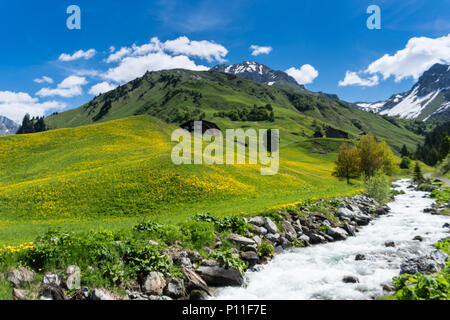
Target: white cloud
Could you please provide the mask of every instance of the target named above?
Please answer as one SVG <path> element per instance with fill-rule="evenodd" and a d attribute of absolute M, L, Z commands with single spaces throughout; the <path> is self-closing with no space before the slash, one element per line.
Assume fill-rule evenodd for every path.
<path fill-rule="evenodd" d="M 42 97 L 57 96 L 66 98 L 70 98 L 72 97 L 81 95 L 83 92 L 81 86 L 88 83 L 85 77 L 73 76 L 69 76 L 60 83 L 59 83 L 55 89 L 47 88 L 43 88 L 35 94 Z"/>
<path fill-rule="evenodd" d="M 72 70 L 68 70 L 74 74 L 74 75 L 79 76 L 97 77 L 101 75 L 102 72 L 98 70 L 88 69 L 70 69 Z"/>
<path fill-rule="evenodd" d="M 102 82 L 95 85 L 90 89 L 89 94 L 97 96 L 97 95 L 108 92 L 116 88 L 118 86 L 110 83 L 105 81 L 106 82 Z"/>
<path fill-rule="evenodd" d="M 419 77 L 435 63 L 450 63 L 450 33 L 449 35 L 437 38 L 419 37 L 411 38 L 403 49 L 399 50 L 393 55 L 386 54 L 382 57 L 376 60 L 369 65 L 366 70 L 357 73 L 348 71 L 344 80 L 339 82 L 339 86 L 350 85 L 373 86 L 379 83 L 379 74 L 386 80 L 392 76 L 396 82 L 400 81 L 407 78 L 411 78 L 417 81 Z M 363 80 L 357 75 L 363 73 L 372 75 L 369 79 Z"/>
<path fill-rule="evenodd" d="M 249 48 L 252 50 L 252 54 L 253 56 L 257 56 L 261 54 L 269 54 L 273 49 L 272 47 L 268 46 L 263 46 L 253 45 Z"/>
<path fill-rule="evenodd" d="M 341 81 L 338 83 L 341 87 L 353 85 L 363 86 L 370 87 L 378 85 L 379 81 L 379 77 L 376 75 L 366 79 L 361 78 L 356 72 L 347 71 L 346 74 L 345 79 Z"/>
<path fill-rule="evenodd" d="M 51 84 L 55 81 L 51 78 L 46 76 L 44 76 L 41 78 L 34 79 L 34 82 L 41 84 L 43 83 L 47 83 Z"/>
<path fill-rule="evenodd" d="M 173 40 L 169 40 L 163 43 L 162 46 L 164 49 L 175 54 L 183 54 L 188 56 L 201 58 L 211 62 L 214 60 L 221 62 L 225 61 L 224 57 L 228 54 L 228 50 L 223 46 L 212 41 L 203 40 L 201 41 L 194 41 L 184 36 L 183 36 Z"/>
<path fill-rule="evenodd" d="M 109 63 L 119 61 L 125 56 L 131 54 L 132 50 L 132 49 L 126 47 L 122 47 L 120 50 L 113 53 L 106 59 L 106 62 Z"/>
<path fill-rule="evenodd" d="M 117 67 L 109 69 L 103 76 L 104 79 L 111 80 L 117 82 L 127 82 L 144 75 L 148 71 L 155 71 L 180 68 L 185 69 L 201 71 L 205 71 L 210 69 L 202 65 L 198 65 L 187 57 L 182 55 L 176 56 L 171 56 L 163 52 L 155 52 L 157 53 L 152 53 L 142 56 L 124 58 Z"/>
<path fill-rule="evenodd" d="M 59 60 L 62 61 L 66 62 L 71 61 L 82 59 L 88 60 L 95 56 L 97 52 L 96 51 L 95 49 L 90 49 L 86 51 L 80 50 L 71 55 L 70 54 L 66 54 L 64 53 L 60 55 Z"/>
<path fill-rule="evenodd" d="M 298 84 L 303 85 L 312 83 L 317 77 L 318 77 L 319 73 L 314 67 L 308 64 L 304 64 L 300 69 L 296 69 L 295 66 L 289 69 L 285 72 L 296 80 Z"/>
<path fill-rule="evenodd" d="M 221 45 L 211 41 L 201 40 L 203 41 L 194 41 L 184 36 L 173 40 L 168 40 L 165 42 L 161 42 L 157 37 L 153 37 L 150 42 L 139 46 L 134 44 L 130 47 L 122 47 L 120 50 L 110 54 L 110 55 L 106 60 L 107 63 L 118 62 L 127 57 L 136 56 L 142 56 L 154 53 L 169 53 L 172 55 L 182 55 L 190 57 L 194 57 L 204 59 L 210 62 L 216 61 L 221 62 L 225 61 L 225 57 L 228 53 L 227 49 Z"/>
<path fill-rule="evenodd" d="M 382 74 L 384 79 L 393 76 L 397 82 L 409 77 L 411 77 L 416 80 L 435 63 L 450 63 L 450 34 L 439 38 L 415 37 L 410 39 L 404 49 L 398 51 L 392 56 L 387 54 L 370 64 L 366 71 L 367 73 L 374 74 L 378 73 Z"/>
<path fill-rule="evenodd" d="M 66 104 L 56 101 L 39 102 L 37 98 L 33 98 L 27 93 L 20 92 L 0 91 L 0 114 L 1 114 L 19 123 L 20 123 L 26 113 L 30 114 L 32 116 L 42 116 L 46 113 L 50 111 L 60 111 L 66 108 Z"/>

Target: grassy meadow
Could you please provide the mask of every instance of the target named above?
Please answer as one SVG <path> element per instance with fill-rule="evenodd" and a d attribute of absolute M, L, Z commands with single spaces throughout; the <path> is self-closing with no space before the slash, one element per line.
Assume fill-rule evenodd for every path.
<path fill-rule="evenodd" d="M 197 213 L 209 213 L 219 216 L 257 213 L 288 205 L 306 199 L 352 194 L 361 190 L 361 185 L 357 182 L 351 186 L 331 176 L 337 148 L 342 141 L 338 139 L 312 139 L 293 134 L 303 130 L 310 131 L 307 124 L 312 122 L 311 118 L 304 116 L 302 122 L 290 120 L 279 121 L 277 125 L 280 129 L 280 169 L 278 174 L 273 176 L 261 176 L 260 165 L 174 165 L 170 159 L 172 147 L 177 143 L 171 141 L 171 133 L 177 127 L 147 115 L 142 115 L 91 125 L 26 135 L 17 135 L 0 138 L 0 246 L 27 242 L 51 228 L 59 227 L 65 230 L 80 231 L 103 228 L 107 230 L 117 230 L 130 227 L 143 219 L 151 217 L 155 222 L 178 223 Z M 240 123 L 224 120 L 220 125 L 230 127 L 241 127 Z M 256 128 L 268 128 L 270 124 L 264 122 L 250 124 Z"/>

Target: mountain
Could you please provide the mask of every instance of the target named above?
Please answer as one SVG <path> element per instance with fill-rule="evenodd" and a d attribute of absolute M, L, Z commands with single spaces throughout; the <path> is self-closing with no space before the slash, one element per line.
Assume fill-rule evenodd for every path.
<path fill-rule="evenodd" d="M 336 94 L 330 94 L 322 92 L 314 92 L 307 90 L 304 86 L 299 84 L 296 80 L 285 72 L 277 70 L 274 70 L 264 65 L 254 61 L 245 61 L 239 64 L 227 65 L 218 65 L 212 68 L 211 70 L 240 76 L 250 80 L 262 83 L 275 87 L 300 93 L 308 92 L 309 93 L 316 96 L 323 96 L 331 99 L 340 100 Z"/>
<path fill-rule="evenodd" d="M 431 120 L 445 121 L 450 120 L 450 66 L 443 64 L 435 64 L 421 76 L 416 84 L 408 91 L 404 93 L 395 94 L 385 101 L 381 101 L 373 103 L 366 103 L 360 102 L 355 104 L 356 107 L 365 111 L 369 111 L 383 115 L 393 116 L 408 119 L 414 119 L 426 121 Z"/>
<path fill-rule="evenodd" d="M 286 73 L 282 71 L 274 70 L 262 64 L 260 64 L 254 61 L 245 61 L 239 64 L 227 65 L 224 64 L 215 66 L 211 69 L 212 71 L 225 72 L 223 73 L 238 75 L 243 77 L 257 82 L 264 83 L 271 86 L 275 84 L 279 84 L 283 85 L 290 84 L 290 87 L 294 86 L 303 89 L 305 89 L 303 85 L 299 85 L 295 79 Z"/>
<path fill-rule="evenodd" d="M 0 136 L 4 136 L 8 135 L 15 134 L 19 128 L 19 126 L 17 123 L 10 119 L 6 117 L 2 116 L 0 116 Z"/>
<path fill-rule="evenodd" d="M 349 135 L 356 138 L 361 132 L 371 132 L 387 141 L 397 153 L 405 143 L 411 151 L 424 140 L 405 121 L 386 119 L 378 115 L 354 109 L 347 103 L 325 95 L 318 95 L 305 90 L 297 89 L 281 88 L 256 82 L 237 75 L 214 71 L 193 71 L 181 69 L 148 72 L 143 76 L 97 97 L 81 107 L 47 117 L 45 121 L 47 128 L 52 129 L 75 127 L 118 119 L 136 115 L 150 115 L 170 124 L 180 125 L 191 120 L 203 119 L 212 122 L 221 128 L 269 126 L 273 128 L 280 128 L 284 139 L 301 140 L 312 137 L 317 126 L 329 127 L 346 132 L 342 137 Z"/>

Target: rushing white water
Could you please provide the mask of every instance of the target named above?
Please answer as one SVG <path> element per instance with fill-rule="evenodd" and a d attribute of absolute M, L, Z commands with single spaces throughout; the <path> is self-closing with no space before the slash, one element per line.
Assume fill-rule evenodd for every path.
<path fill-rule="evenodd" d="M 391 212 L 387 215 L 374 220 L 370 225 L 363 228 L 356 236 L 343 241 L 311 246 L 306 248 L 297 249 L 278 255 L 258 272 L 248 272 L 246 276 L 247 287 L 235 288 L 224 288 L 218 291 L 217 299 L 235 299 L 239 300 L 268 299 L 280 300 L 303 299 L 371 299 L 388 294 L 382 289 L 383 284 L 391 283 L 393 277 L 399 275 L 400 265 L 406 257 L 423 254 L 433 249 L 433 244 L 443 238 L 449 236 L 448 228 L 443 229 L 443 224 L 450 221 L 448 217 L 423 213 L 423 209 L 432 206 L 433 200 L 429 198 L 424 198 L 426 192 L 419 192 L 408 189 L 409 180 L 401 180 L 396 183 L 407 193 L 396 197 L 395 201 L 389 204 Z M 352 284 L 342 282 L 343 277 L 349 275 L 356 276 L 360 283 Z M 356 254 L 364 254 L 367 260 L 355 261 Z M 395 242 L 396 247 L 386 247 L 385 242 L 390 240 Z M 425 238 L 423 242 L 411 240 L 419 235 Z"/>

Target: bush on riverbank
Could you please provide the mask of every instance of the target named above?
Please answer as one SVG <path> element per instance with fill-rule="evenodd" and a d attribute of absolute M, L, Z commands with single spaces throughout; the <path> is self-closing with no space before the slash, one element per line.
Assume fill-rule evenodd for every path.
<path fill-rule="evenodd" d="M 429 275 L 418 273 L 414 275 L 404 274 L 394 278 L 393 280 L 396 290 L 396 292 L 392 298 L 399 300 L 450 300 L 450 261 L 447 261 L 447 266 L 440 272 Z M 447 254 L 450 254 L 450 238 L 449 238 L 439 242 L 435 246 L 435 248 L 443 251 Z"/>
<path fill-rule="evenodd" d="M 373 177 L 367 178 L 365 184 L 365 194 L 370 197 L 376 199 L 379 203 L 383 204 L 387 203 L 390 199 L 390 194 L 391 192 L 390 187 L 390 183 L 388 179 L 384 174 L 380 173 L 376 173 Z"/>

